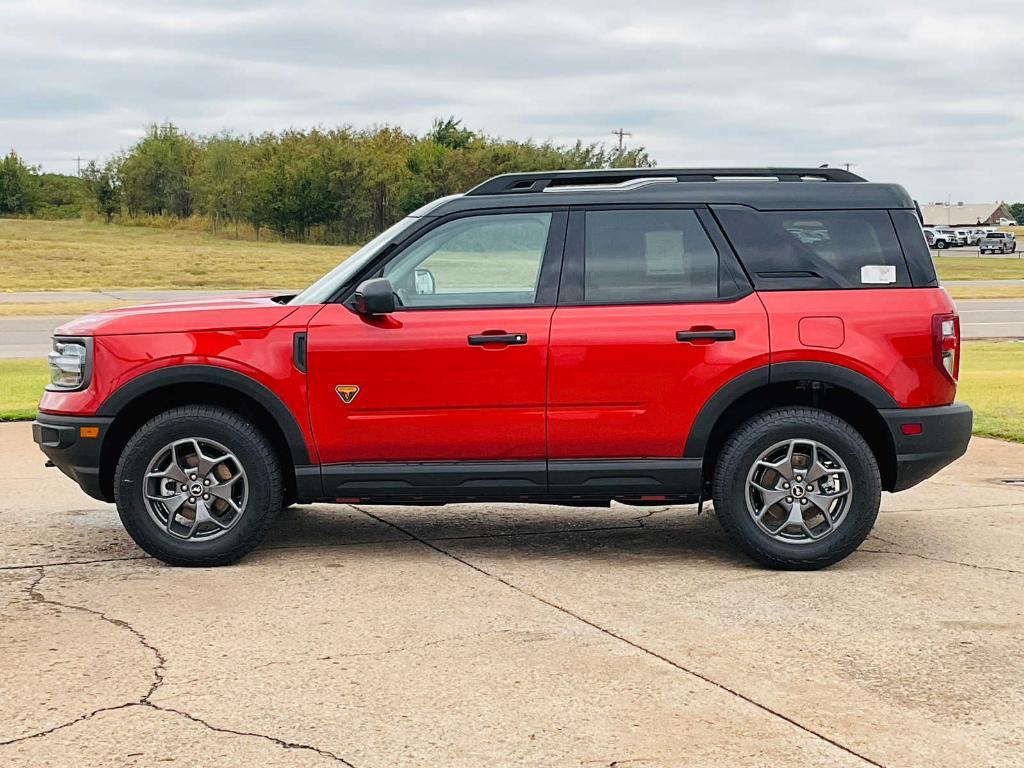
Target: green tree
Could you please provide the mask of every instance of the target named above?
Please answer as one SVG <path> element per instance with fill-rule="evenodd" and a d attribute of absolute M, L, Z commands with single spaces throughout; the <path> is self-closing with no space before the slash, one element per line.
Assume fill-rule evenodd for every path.
<path fill-rule="evenodd" d="M 89 194 L 83 179 L 77 176 L 52 173 L 41 173 L 34 176 L 37 203 L 34 214 L 42 218 L 57 219 L 78 218 L 81 214 L 83 203 L 87 202 Z"/>
<path fill-rule="evenodd" d="M 121 209 L 121 187 L 115 163 L 111 160 L 101 168 L 94 161 L 90 161 L 82 173 L 82 177 L 97 212 L 105 217 L 106 223 L 110 223 L 114 214 L 119 213 Z"/>
<path fill-rule="evenodd" d="M 199 150 L 196 140 L 189 135 L 181 132 L 173 124 L 161 125 L 150 125 L 144 138 L 119 158 L 117 171 L 122 183 L 124 199 L 129 214 L 167 215 L 184 218 L 193 214 L 193 178 Z"/>
<path fill-rule="evenodd" d="M 477 134 L 462 127 L 462 121 L 451 116 L 443 121 L 439 118 L 435 119 L 431 130 L 426 137 L 429 141 L 446 148 L 456 150 L 468 148 Z"/>
<path fill-rule="evenodd" d="M 271 150 L 269 162 L 255 180 L 253 212 L 255 218 L 283 236 L 302 241 L 307 239 L 312 227 L 327 223 L 334 208 L 323 144 L 323 134 L 314 131 L 309 134 L 286 132 Z"/>
<path fill-rule="evenodd" d="M 1024 203 L 1019 202 L 1008 205 L 1008 207 L 1013 218 L 1020 224 L 1024 219 Z"/>
<path fill-rule="evenodd" d="M 502 173 L 582 168 L 643 167 L 654 165 L 642 147 L 621 152 L 599 143 L 568 143 L 507 140 L 470 130 L 457 117 L 437 118 L 429 131 L 418 136 L 393 126 L 300 130 L 241 137 L 225 133 L 196 137 L 172 125 L 151 125 L 136 144 L 102 164 L 90 163 L 81 179 L 34 173 L 12 153 L 2 164 L 2 211 L 36 212 L 46 215 L 74 215 L 81 192 L 109 222 L 115 215 L 188 217 L 198 213 L 207 218 L 215 232 L 233 224 L 237 237 L 240 223 L 249 222 L 258 238 L 266 227 L 287 239 L 350 243 L 363 241 L 429 201 L 466 190 L 492 176 Z"/>
<path fill-rule="evenodd" d="M 35 209 L 37 202 L 36 169 L 26 165 L 13 149 L 0 162 L 0 215 L 31 214 Z"/>
<path fill-rule="evenodd" d="M 238 234 L 238 224 L 249 217 L 252 199 L 248 191 L 249 175 L 246 168 L 250 161 L 248 145 L 242 140 L 223 134 L 205 139 L 201 145 L 193 181 L 193 195 L 197 202 L 199 211 L 210 217 L 212 227 L 215 233 L 223 222 L 234 224 L 236 238 Z"/>

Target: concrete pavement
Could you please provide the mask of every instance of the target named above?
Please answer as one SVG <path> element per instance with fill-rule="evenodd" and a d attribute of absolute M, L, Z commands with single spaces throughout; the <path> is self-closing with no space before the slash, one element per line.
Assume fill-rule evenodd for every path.
<path fill-rule="evenodd" d="M 886 498 L 872 538 L 842 564 L 817 574 L 773 572 L 756 568 L 731 548 L 710 513 L 698 518 L 693 507 L 584 509 L 515 505 L 412 507 L 307 506 L 281 513 L 264 544 L 237 567 L 175 570 L 143 556 L 122 530 L 112 506 L 90 500 L 55 470 L 44 470 L 26 424 L 2 424 L 0 439 L 6 491 L 0 499 L 0 764 L 7 766 L 237 765 L 458 766 L 1015 766 L 1024 743 L 1024 487 L 1000 482 L 1024 475 L 1024 446 L 976 438 L 967 457 L 918 489 Z"/>

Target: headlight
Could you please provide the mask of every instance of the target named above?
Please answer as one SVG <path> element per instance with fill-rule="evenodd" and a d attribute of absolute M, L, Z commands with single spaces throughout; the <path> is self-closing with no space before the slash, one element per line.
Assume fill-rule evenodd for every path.
<path fill-rule="evenodd" d="M 47 356 L 51 379 L 50 389 L 67 391 L 84 388 L 89 382 L 89 376 L 91 368 L 92 346 L 92 338 L 74 338 L 54 337 L 53 342 L 53 350 Z"/>

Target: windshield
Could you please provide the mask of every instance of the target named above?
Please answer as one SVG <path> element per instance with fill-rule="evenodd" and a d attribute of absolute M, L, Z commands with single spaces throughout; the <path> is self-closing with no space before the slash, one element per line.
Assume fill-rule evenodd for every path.
<path fill-rule="evenodd" d="M 353 275 L 369 262 L 378 252 L 418 220 L 417 216 L 409 216 L 396 223 L 368 242 L 336 267 L 289 301 L 288 305 L 304 305 L 324 303 Z"/>

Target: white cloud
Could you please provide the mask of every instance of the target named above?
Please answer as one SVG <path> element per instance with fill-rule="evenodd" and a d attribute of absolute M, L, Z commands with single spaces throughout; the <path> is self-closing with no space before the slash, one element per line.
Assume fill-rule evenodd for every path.
<path fill-rule="evenodd" d="M 1024 199 L 1024 87 L 1020 83 L 1018 41 L 1024 38 L 1019 2 L 997 0 L 975 10 L 942 0 L 889 2 L 774 0 L 721 0 L 717 2 L 461 2 L 330 2 L 326 0 L 192 2 L 40 0 L 0 3 L 0 144 L 16 147 L 27 159 L 61 171 L 74 168 L 60 158 L 105 156 L 127 144 L 151 121 L 172 120 L 188 130 L 249 132 L 314 125 L 391 123 L 422 132 L 435 116 L 455 114 L 472 127 L 503 137 L 611 141 L 610 130 L 624 126 L 663 165 L 856 163 L 855 170 L 875 180 L 900 181 L 920 200 L 953 198 L 967 200 Z"/>

